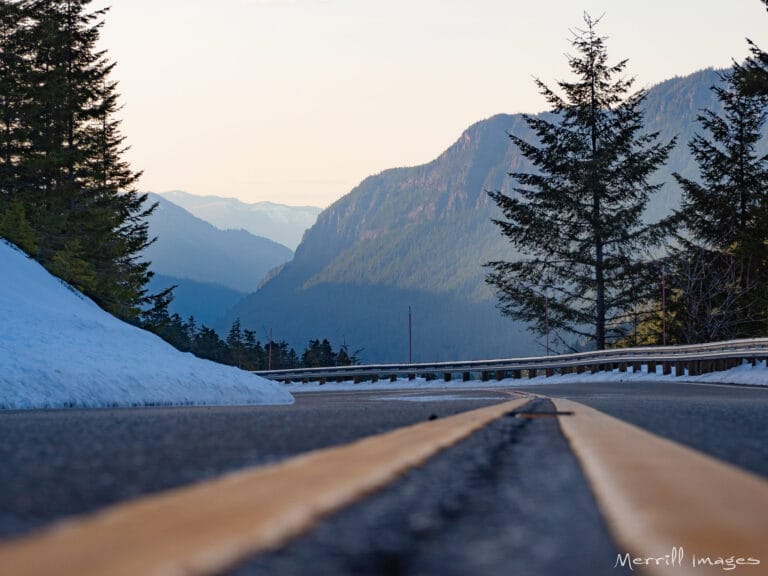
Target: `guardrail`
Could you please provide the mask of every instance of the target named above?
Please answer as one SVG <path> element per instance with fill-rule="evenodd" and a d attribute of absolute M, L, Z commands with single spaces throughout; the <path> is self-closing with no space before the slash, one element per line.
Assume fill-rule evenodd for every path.
<path fill-rule="evenodd" d="M 662 367 L 662 374 L 689 375 L 693 376 L 734 367 L 747 360 L 753 365 L 768 358 L 768 337 L 703 344 L 679 346 L 626 348 L 561 355 L 476 361 L 404 364 L 381 364 L 338 367 L 264 371 L 253 372 L 268 379 L 284 382 L 375 381 L 386 379 L 393 381 L 399 378 L 414 379 L 418 376 L 433 380 L 441 376 L 446 382 L 458 378 L 467 381 L 474 378 L 484 381 L 494 379 L 534 377 L 538 375 L 595 372 L 614 370 L 639 372 L 644 365 L 649 373 L 655 373 L 658 366 Z"/>

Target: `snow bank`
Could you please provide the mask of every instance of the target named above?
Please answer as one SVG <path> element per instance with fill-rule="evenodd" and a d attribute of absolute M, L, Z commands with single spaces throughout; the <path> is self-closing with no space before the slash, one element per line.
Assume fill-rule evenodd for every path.
<path fill-rule="evenodd" d="M 44 270 L 41 266 L 0 239 L 0 408 L 11 409 L 164 405 L 209 405 L 288 404 L 294 402 L 291 394 L 283 386 L 238 369 L 199 359 L 190 354 L 180 353 L 157 336 L 118 320 Z"/>
<path fill-rule="evenodd" d="M 738 367 L 724 371 L 714 372 L 696 376 L 682 375 L 663 375 L 661 365 L 657 365 L 655 374 L 647 374 L 647 366 L 642 365 L 642 371 L 637 373 L 613 371 L 601 372 L 593 374 L 579 374 L 556 375 L 549 377 L 539 377 L 529 380 L 518 380 L 512 381 L 519 386 L 531 384 L 540 385 L 574 382 L 608 382 L 657 381 L 665 381 L 703 383 L 738 384 L 768 386 L 768 370 L 763 362 L 754 367 L 746 363 Z"/>
<path fill-rule="evenodd" d="M 710 373 L 693 377 L 689 376 L 681 377 L 680 380 L 695 382 L 712 383 L 737 384 L 768 386 L 768 369 L 765 362 L 759 362 L 755 367 L 751 366 L 751 364 L 745 363 L 740 366 L 726 371 Z"/>

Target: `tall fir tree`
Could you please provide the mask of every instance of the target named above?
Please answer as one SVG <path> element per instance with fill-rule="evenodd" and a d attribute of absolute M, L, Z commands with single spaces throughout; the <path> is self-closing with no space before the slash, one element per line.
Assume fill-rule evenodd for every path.
<path fill-rule="evenodd" d="M 0 191 L 23 203 L 25 217 L 35 234 L 36 257 L 47 268 L 86 293 L 107 310 L 126 320 L 138 321 L 142 305 L 148 303 L 145 286 L 150 276 L 149 263 L 140 261 L 140 253 L 150 243 L 146 219 L 155 207 L 146 205 L 146 197 L 133 189 L 139 176 L 122 158 L 126 148 L 115 115 L 118 109 L 116 85 L 110 78 L 114 65 L 97 45 L 106 10 L 89 11 L 90 0 L 26 0 L 19 2 L 3 2 L 1 16 L 12 25 L 2 33 L 2 85 L 12 86 L 11 97 L 0 102 L 9 121 L 3 118 L 0 156 Z M 15 60 L 6 57 L 8 45 L 21 56 Z"/>
<path fill-rule="evenodd" d="M 750 306 L 742 305 L 736 308 L 747 316 L 740 324 L 751 318 L 751 330 L 745 329 L 744 336 L 763 333 L 768 303 L 768 226 L 768 157 L 759 153 L 758 148 L 763 139 L 768 107 L 768 96 L 745 94 L 737 73 L 721 74 L 722 84 L 712 87 L 724 110 L 721 115 L 705 109 L 698 119 L 707 136 L 697 134 L 689 144 L 690 152 L 698 164 L 700 182 L 674 174 L 683 191 L 682 205 L 678 215 L 692 239 L 707 248 L 721 251 L 735 258 L 739 272 L 738 285 L 743 297 L 749 299 Z"/>
<path fill-rule="evenodd" d="M 571 43 L 577 54 L 567 58 L 576 80 L 558 82 L 562 97 L 539 80 L 536 81 L 556 118 L 526 116 L 526 121 L 538 138 L 538 146 L 510 134 L 512 141 L 535 168 L 535 172 L 510 174 L 518 183 L 510 195 L 499 191 L 489 193 L 506 218 L 495 222 L 520 255 L 517 260 L 490 262 L 487 282 L 496 288 L 502 313 L 530 324 L 533 331 L 543 334 L 548 328 L 592 341 L 591 345 L 600 350 L 623 334 L 631 309 L 639 297 L 644 251 L 664 236 L 658 226 L 644 223 L 642 216 L 650 195 L 662 186 L 648 181 L 665 161 L 675 142 L 658 143 L 658 133 L 642 134 L 644 90 L 629 94 L 634 80 L 624 78 L 627 60 L 609 66 L 605 39 L 596 33 L 598 21 L 585 14 L 586 28 L 575 33 Z"/>
<path fill-rule="evenodd" d="M 20 201 L 19 170 L 20 155 L 27 145 L 27 133 L 23 119 L 28 96 L 26 88 L 27 76 L 31 55 L 31 48 L 24 39 L 29 25 L 26 3 L 0 0 L 0 215 L 6 210 L 12 201 Z"/>
<path fill-rule="evenodd" d="M 33 254 L 37 252 L 37 234 L 29 222 L 23 195 L 25 191 L 20 175 L 20 161 L 22 153 L 28 146 L 28 131 L 24 120 L 29 96 L 28 83 L 32 49 L 28 40 L 29 19 L 27 2 L 0 0 L 0 236 L 8 239 L 27 252 Z"/>

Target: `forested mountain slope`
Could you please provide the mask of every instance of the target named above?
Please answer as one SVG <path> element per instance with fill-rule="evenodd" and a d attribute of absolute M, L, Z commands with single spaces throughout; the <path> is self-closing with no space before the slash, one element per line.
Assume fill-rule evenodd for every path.
<path fill-rule="evenodd" d="M 239 316 L 244 326 L 272 326 L 275 336 L 299 347 L 309 337 L 326 336 L 336 344 L 346 341 L 353 348 L 363 348 L 364 361 L 407 361 L 407 328 L 408 306 L 414 309 L 414 361 L 483 358 L 542 353 L 542 349 L 524 329 L 499 315 L 491 289 L 485 285 L 483 262 L 512 257 L 509 246 L 490 219 L 500 216 L 485 191 L 509 188 L 512 183 L 506 173 L 529 168 L 507 136 L 508 131 L 531 141 L 531 135 L 521 115 L 498 115 L 472 125 L 440 157 L 423 166 L 392 169 L 370 177 L 318 216 L 317 223 L 307 232 L 294 257 L 257 292 L 237 305 L 226 322 Z M 707 70 L 681 78 L 674 78 L 650 89 L 646 103 L 646 130 L 660 132 L 665 140 L 678 135 L 678 144 L 665 170 L 655 178 L 667 184 L 649 205 L 646 218 L 657 219 L 679 203 L 680 192 L 670 175 L 673 171 L 696 177 L 686 143 L 697 130 L 696 118 L 701 108 L 718 109 L 718 103 L 708 88 L 719 79 L 714 71 Z"/>
<path fill-rule="evenodd" d="M 293 254 L 287 247 L 262 237 L 258 237 L 244 230 L 222 230 L 194 216 L 182 208 L 156 194 L 150 194 L 150 202 L 158 202 L 158 207 L 150 219 L 150 235 L 158 238 L 146 251 L 146 256 L 152 263 L 151 269 L 156 273 L 183 279 L 219 284 L 243 293 L 255 291 L 268 271 L 290 260 Z"/>

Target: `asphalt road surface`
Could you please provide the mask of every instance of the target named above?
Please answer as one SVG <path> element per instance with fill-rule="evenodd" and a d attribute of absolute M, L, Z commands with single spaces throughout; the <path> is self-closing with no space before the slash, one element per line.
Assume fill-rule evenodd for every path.
<path fill-rule="evenodd" d="M 764 476 L 768 477 L 768 387 L 664 382 L 632 383 L 622 384 L 577 384 L 537 386 L 522 389 L 538 394 L 575 400 L 654 433 Z"/>
<path fill-rule="evenodd" d="M 442 417 L 509 399 L 504 393 L 461 393 L 468 399 L 432 402 L 385 401 L 388 393 L 360 394 L 329 393 L 300 395 L 293 406 L 29 411 L 0 412 L 0 538 L 23 533 L 57 519 L 94 510 L 119 501 L 213 477 L 222 473 L 250 466 L 273 463 L 307 451 L 346 443 L 362 437 L 377 434 L 434 417 Z"/>
<path fill-rule="evenodd" d="M 613 567 L 619 551 L 605 526 L 588 485 L 554 417 L 529 419 L 505 417 L 437 456 L 378 493 L 326 519 L 318 527 L 281 550 L 252 559 L 234 571 L 239 574 L 629 574 Z M 281 407 L 138 409 L 80 411 L 0 412 L 0 538 L 18 536 L 65 517 L 94 510 L 113 503 L 208 478 L 243 467 L 272 463 L 313 449 L 342 444 L 361 437 L 507 400 L 507 392 L 496 390 L 457 390 L 298 394 L 296 405 Z M 548 385 L 525 388 L 535 394 L 572 399 L 766 477 L 768 473 L 768 388 L 634 382 L 630 383 Z M 525 410 L 552 412 L 552 404 L 539 399 Z"/>

